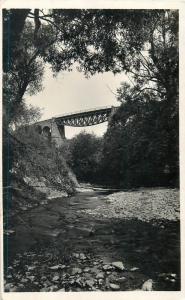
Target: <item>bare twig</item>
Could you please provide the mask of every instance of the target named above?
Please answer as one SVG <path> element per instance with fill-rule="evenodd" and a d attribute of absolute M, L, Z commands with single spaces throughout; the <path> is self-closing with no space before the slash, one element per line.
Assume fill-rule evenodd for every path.
<path fill-rule="evenodd" d="M 112 90 L 108 85 L 107 83 L 106 86 L 111 93 L 115 96 L 117 97 L 118 95 L 112 91 Z"/>

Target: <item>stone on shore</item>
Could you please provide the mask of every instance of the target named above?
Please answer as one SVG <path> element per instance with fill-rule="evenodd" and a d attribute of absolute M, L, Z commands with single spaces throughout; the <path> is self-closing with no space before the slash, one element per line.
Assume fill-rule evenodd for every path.
<path fill-rule="evenodd" d="M 102 270 L 109 271 L 107 270 L 112 270 L 112 266 L 107 264 L 105 266 L 104 264 L 102 268 L 104 269 Z"/>
<path fill-rule="evenodd" d="M 117 269 L 122 270 L 126 269 L 125 268 L 122 262 L 120 261 L 116 262 L 113 262 L 112 265 L 113 266 Z"/>
<path fill-rule="evenodd" d="M 76 267 L 72 269 L 72 274 L 71 272 L 72 275 L 81 274 L 82 272 L 82 270 L 80 268 Z"/>
<path fill-rule="evenodd" d="M 110 283 L 110 285 L 109 285 L 112 290 L 116 290 L 115 291 L 120 289 L 120 286 L 116 284 Z"/>
<path fill-rule="evenodd" d="M 143 283 L 142 288 L 143 291 L 152 291 L 153 287 L 153 280 L 151 279 L 149 279 Z"/>
<path fill-rule="evenodd" d="M 96 275 L 96 279 L 103 279 L 104 277 L 104 273 L 101 272 Z"/>
<path fill-rule="evenodd" d="M 140 269 L 138 267 L 134 267 L 130 269 L 131 272 L 138 271 Z"/>

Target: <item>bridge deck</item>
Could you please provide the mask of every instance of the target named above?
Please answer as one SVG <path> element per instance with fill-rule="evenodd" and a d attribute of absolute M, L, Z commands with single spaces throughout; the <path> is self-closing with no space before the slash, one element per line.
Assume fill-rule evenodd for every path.
<path fill-rule="evenodd" d="M 34 124 L 47 125 L 44 123 L 55 122 L 56 122 L 57 126 L 67 126 L 80 127 L 96 125 L 104 122 L 108 121 L 110 116 L 114 109 L 117 109 L 117 107 L 111 106 L 105 106 L 101 107 L 98 107 L 85 110 L 82 110 L 64 114 L 58 115 L 53 117 L 53 118 L 46 120 L 40 121 Z"/>
<path fill-rule="evenodd" d="M 98 107 L 85 110 L 83 110 L 67 113 L 59 115 L 56 115 L 54 118 L 58 119 L 59 118 L 69 117 L 78 116 L 83 114 L 84 116 L 84 114 L 93 113 L 107 111 L 111 110 L 114 107 L 112 106 L 105 106 L 101 107 Z"/>

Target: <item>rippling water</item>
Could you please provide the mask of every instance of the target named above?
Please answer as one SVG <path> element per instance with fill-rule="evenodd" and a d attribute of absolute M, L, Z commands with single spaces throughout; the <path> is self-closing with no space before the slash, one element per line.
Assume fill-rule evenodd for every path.
<path fill-rule="evenodd" d="M 89 251 L 109 261 L 118 260 L 122 260 L 127 266 L 140 268 L 140 276 L 144 278 L 151 278 L 155 281 L 155 290 L 180 290 L 180 226 L 179 222 L 166 222 L 159 226 L 144 222 L 135 219 L 125 220 L 106 219 L 85 214 L 83 209 L 93 209 L 106 203 L 103 196 L 111 191 L 95 190 L 96 191 L 81 192 L 74 196 L 69 198 L 59 198 L 52 200 L 47 204 L 23 213 L 14 219 L 14 228 L 16 232 L 15 236 L 9 238 L 8 243 L 9 252 L 5 253 L 5 270 L 17 253 L 31 249 L 35 249 L 36 252 L 41 247 L 46 247 L 50 245 L 63 251 L 73 252 L 78 251 Z M 177 279 L 175 283 L 162 279 L 161 273 L 173 273 L 177 274 Z"/>

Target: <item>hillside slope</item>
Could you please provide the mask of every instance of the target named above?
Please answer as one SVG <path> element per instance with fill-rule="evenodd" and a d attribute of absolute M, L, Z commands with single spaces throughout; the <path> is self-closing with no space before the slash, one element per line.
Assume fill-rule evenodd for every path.
<path fill-rule="evenodd" d="M 36 206 L 53 197 L 67 196 L 75 192 L 75 188 L 78 184 L 76 178 L 67 165 L 63 157 L 60 149 L 56 148 L 54 144 L 50 142 L 36 132 L 31 128 L 26 127 L 8 136 L 7 133 L 4 139 L 4 153 L 3 157 L 4 169 L 3 173 L 4 179 L 4 209 L 9 211 L 9 214 L 13 213 L 13 214 L 20 210 L 26 210 L 32 207 Z"/>

